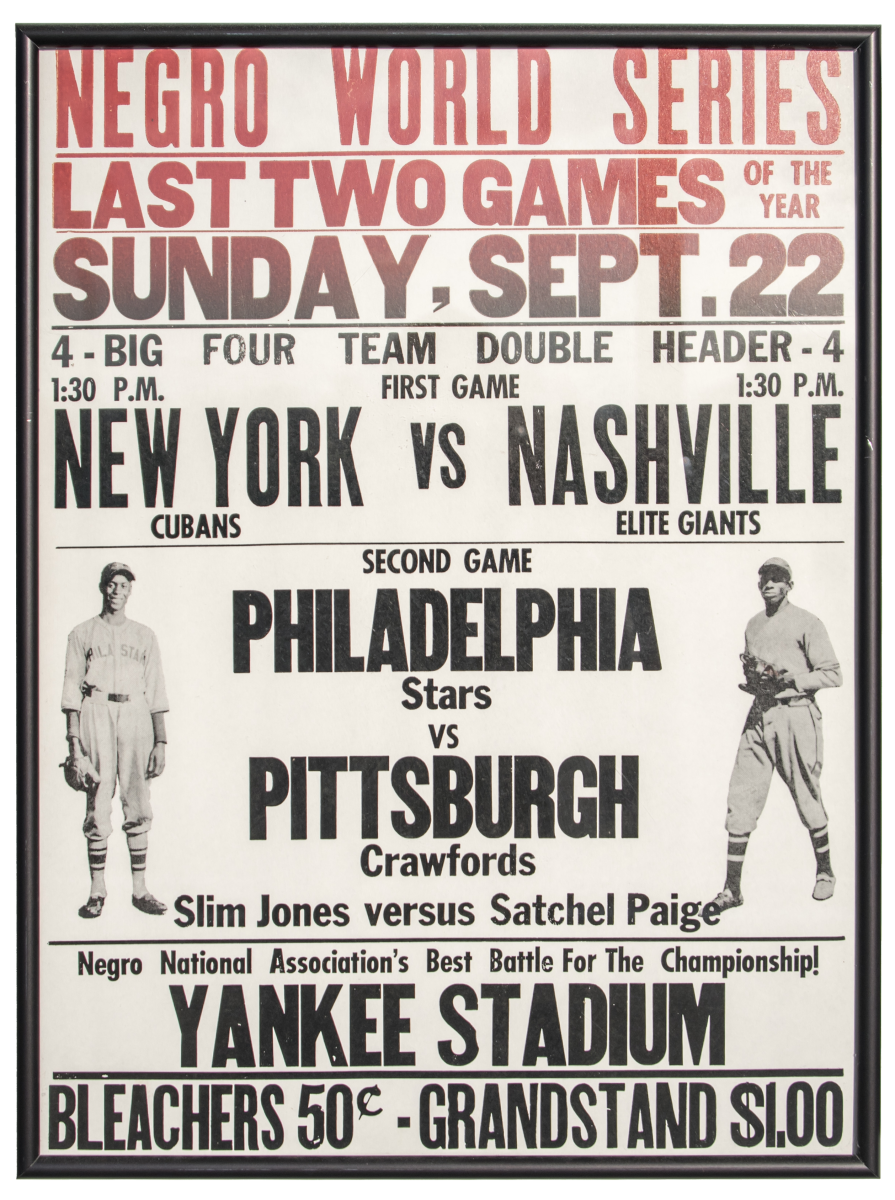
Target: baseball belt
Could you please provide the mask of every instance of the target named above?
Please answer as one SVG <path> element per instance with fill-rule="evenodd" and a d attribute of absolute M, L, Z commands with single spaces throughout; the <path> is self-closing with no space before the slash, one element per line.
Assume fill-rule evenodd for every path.
<path fill-rule="evenodd" d="M 90 684 L 85 681 L 81 686 L 82 695 L 89 700 L 95 692 L 99 698 L 102 694 L 101 688 L 94 684 Z M 131 697 L 127 694 L 106 693 L 106 697 L 108 701 L 119 703 L 127 703 Z"/>

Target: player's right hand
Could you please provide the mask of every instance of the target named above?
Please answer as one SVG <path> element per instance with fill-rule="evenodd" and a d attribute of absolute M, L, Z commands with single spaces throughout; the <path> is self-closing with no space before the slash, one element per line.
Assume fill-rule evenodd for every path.
<path fill-rule="evenodd" d="M 89 758 L 85 755 L 80 755 L 75 757 L 74 763 L 77 774 L 82 786 L 86 789 L 99 783 L 100 779 L 99 775 Z"/>

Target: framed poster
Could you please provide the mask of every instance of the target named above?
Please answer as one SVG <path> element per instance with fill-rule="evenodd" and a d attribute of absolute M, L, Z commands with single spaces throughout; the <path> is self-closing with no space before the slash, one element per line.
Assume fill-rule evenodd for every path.
<path fill-rule="evenodd" d="M 20 27 L 20 557 L 21 1173 L 25 1175 L 386 1175 L 877 1174 L 878 1167 L 879 859 L 879 583 L 878 30 L 853 28 L 163 27 Z"/>

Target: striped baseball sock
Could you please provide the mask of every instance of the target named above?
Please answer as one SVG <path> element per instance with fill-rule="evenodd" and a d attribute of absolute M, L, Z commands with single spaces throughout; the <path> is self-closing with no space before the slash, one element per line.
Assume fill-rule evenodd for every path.
<path fill-rule="evenodd" d="M 741 888 L 741 880 L 746 850 L 750 834 L 729 834 L 726 885 L 734 895 L 739 895 Z"/>
<path fill-rule="evenodd" d="M 91 879 L 91 896 L 106 896 L 104 876 L 107 848 L 107 842 L 100 843 L 93 841 L 87 841 L 88 861 Z"/>
<path fill-rule="evenodd" d="M 127 840 L 132 874 L 133 894 L 138 897 L 146 895 L 147 891 L 145 880 L 146 863 L 148 843 L 148 835 L 144 832 L 128 836 Z"/>
<path fill-rule="evenodd" d="M 816 858 L 817 868 L 817 874 L 833 875 L 831 863 L 828 830 L 828 825 L 824 825 L 821 829 L 809 831 Z"/>

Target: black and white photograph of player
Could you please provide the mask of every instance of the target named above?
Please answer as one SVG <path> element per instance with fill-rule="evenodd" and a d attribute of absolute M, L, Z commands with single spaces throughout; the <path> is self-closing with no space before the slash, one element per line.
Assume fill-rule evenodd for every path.
<path fill-rule="evenodd" d="M 710 904 L 718 913 L 744 904 L 741 882 L 749 839 L 765 807 L 775 769 L 789 790 L 800 818 L 810 836 L 816 860 L 816 874 L 812 896 L 820 902 L 832 898 L 836 880 L 832 869 L 827 814 L 822 800 L 820 782 L 823 760 L 822 715 L 815 696 L 818 690 L 843 684 L 840 666 L 823 623 L 816 616 L 790 602 L 789 595 L 794 585 L 792 569 L 782 558 L 771 557 L 760 566 L 758 586 L 765 608 L 747 623 L 742 661 L 745 682 L 739 687 L 754 697 L 739 742 L 728 791 L 726 828 L 728 832 L 727 874 L 723 889 Z"/>
<path fill-rule="evenodd" d="M 89 899 L 78 911 L 83 919 L 99 918 L 106 900 L 105 869 L 108 842 L 112 832 L 112 802 L 118 785 L 133 882 L 132 905 L 147 915 L 163 915 L 167 906 L 150 893 L 145 882 L 148 836 L 152 821 L 150 781 L 162 775 L 165 765 L 167 699 L 159 647 L 153 630 L 126 617 L 126 607 L 136 575 L 125 563 L 111 562 L 102 569 L 99 584 L 102 600 L 101 613 L 76 626 L 68 636 L 62 704 L 70 753 L 64 765 L 66 782 L 75 790 L 86 792 L 86 814 L 83 829 L 87 842 L 90 883 Z"/>

